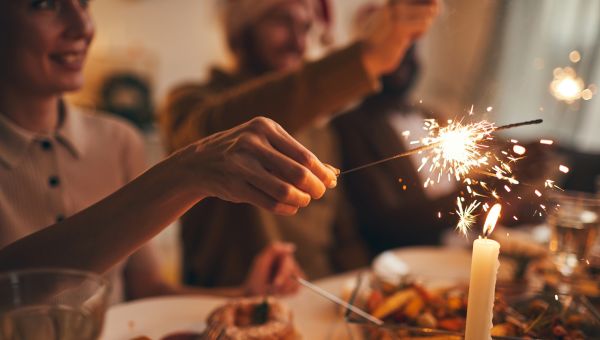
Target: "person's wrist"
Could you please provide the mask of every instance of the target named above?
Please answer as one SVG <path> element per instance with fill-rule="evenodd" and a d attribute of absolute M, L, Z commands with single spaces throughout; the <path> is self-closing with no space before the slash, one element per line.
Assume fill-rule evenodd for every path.
<path fill-rule="evenodd" d="M 184 149 L 183 152 L 179 152 L 171 156 L 160 163 L 156 167 L 168 188 L 168 190 L 172 190 L 175 195 L 181 197 L 187 202 L 197 202 L 207 197 L 206 188 L 203 187 L 202 182 L 198 180 L 199 174 L 194 172 L 189 164 L 187 164 Z"/>
<path fill-rule="evenodd" d="M 374 54 L 373 52 L 373 48 L 364 42 L 361 47 L 361 58 L 364 69 L 371 79 L 378 79 L 380 75 L 380 69 Z"/>

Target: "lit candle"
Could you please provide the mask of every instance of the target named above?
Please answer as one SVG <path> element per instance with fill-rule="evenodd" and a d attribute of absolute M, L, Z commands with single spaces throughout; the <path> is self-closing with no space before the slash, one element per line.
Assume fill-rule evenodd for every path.
<path fill-rule="evenodd" d="M 491 339 L 491 334 L 495 288 L 497 273 L 500 264 L 498 259 L 500 246 L 498 242 L 487 238 L 494 228 L 500 213 L 501 208 L 501 204 L 495 204 L 491 209 L 485 221 L 483 231 L 484 237 L 474 240 L 473 247 L 468 300 L 465 340 L 478 340 Z"/>

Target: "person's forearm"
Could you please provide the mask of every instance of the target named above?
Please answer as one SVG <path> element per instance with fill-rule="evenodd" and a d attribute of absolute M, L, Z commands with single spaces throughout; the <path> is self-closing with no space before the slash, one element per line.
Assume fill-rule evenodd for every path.
<path fill-rule="evenodd" d="M 161 163 L 136 179 L 129 184 L 100 202 L 64 221 L 18 241 L 0 250 L 0 270 L 20 269 L 30 267 L 65 267 L 102 273 L 137 249 L 190 207 L 197 202 L 198 197 L 184 187 L 168 164 Z"/>
<path fill-rule="evenodd" d="M 185 112 L 167 112 L 180 117 L 181 121 L 168 134 L 172 136 L 171 143 L 174 147 L 180 147 L 199 137 L 229 128 L 259 115 L 263 115 L 272 119 L 280 124 L 288 131 L 293 133 L 315 123 L 318 118 L 334 113 L 353 101 L 376 89 L 378 84 L 366 71 L 361 58 L 361 45 L 355 44 L 320 60 L 308 63 L 298 71 L 266 75 L 203 101 L 195 105 L 190 101 L 186 102 L 186 108 L 180 110 Z"/>

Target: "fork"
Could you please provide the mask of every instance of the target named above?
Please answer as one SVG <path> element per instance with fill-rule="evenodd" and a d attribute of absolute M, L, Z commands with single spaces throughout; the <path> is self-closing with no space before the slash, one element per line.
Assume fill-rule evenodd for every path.
<path fill-rule="evenodd" d="M 225 326 L 221 324 L 215 327 L 211 328 L 209 328 L 207 332 L 206 331 L 202 337 L 203 340 L 218 340 L 222 337 L 225 330 Z"/>

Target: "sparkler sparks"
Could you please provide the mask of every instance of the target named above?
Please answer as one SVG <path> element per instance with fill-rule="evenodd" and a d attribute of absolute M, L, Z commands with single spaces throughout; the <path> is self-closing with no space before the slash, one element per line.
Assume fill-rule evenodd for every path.
<path fill-rule="evenodd" d="M 456 227 L 456 229 L 460 232 L 467 238 L 468 232 L 476 221 L 476 216 L 474 212 L 480 205 L 481 203 L 477 201 L 472 202 L 464 208 L 460 197 L 457 197 L 457 208 L 456 212 L 459 217 L 459 221 Z"/>
<path fill-rule="evenodd" d="M 509 141 L 513 144 L 504 145 L 495 143 L 494 132 L 521 126 L 541 123 L 542 119 L 499 126 L 485 120 L 471 123 L 465 123 L 461 120 L 446 120 L 443 127 L 434 119 L 426 119 L 423 128 L 428 133 L 427 137 L 408 141 L 410 145 L 419 145 L 405 152 L 343 171 L 339 175 L 344 175 L 393 160 L 413 155 L 419 155 L 421 161 L 417 171 L 427 170 L 430 174 L 423 180 L 423 187 L 428 188 L 443 180 L 456 181 L 466 188 L 457 199 L 456 212 L 459 218 L 456 228 L 466 236 L 469 230 L 476 221 L 476 212 L 479 208 L 487 212 L 491 206 L 504 200 L 498 190 L 510 194 L 513 190 L 511 186 L 522 184 L 515 177 L 512 171 L 511 165 L 524 157 L 527 150 L 514 139 Z M 548 180 L 545 187 L 555 187 L 553 181 Z M 403 131 L 402 135 L 406 138 L 411 135 L 409 131 Z M 496 180 L 485 181 L 483 176 L 496 178 Z M 401 190 L 406 190 L 407 186 L 403 184 Z M 437 212 L 437 217 L 441 219 L 441 212 Z M 472 107 L 468 116 L 472 116 Z M 517 216 L 513 216 L 514 220 L 518 220 Z"/>
<path fill-rule="evenodd" d="M 458 181 L 465 177 L 474 168 L 479 167 L 483 164 L 487 164 L 487 158 L 485 152 L 485 148 L 481 143 L 482 140 L 489 138 L 494 129 L 494 124 L 486 121 L 482 121 L 476 123 L 464 124 L 454 121 L 450 121 L 448 125 L 444 127 L 440 127 L 436 120 L 426 120 L 425 125 L 431 135 L 421 141 L 425 145 L 437 145 L 432 150 L 429 156 L 424 157 L 419 171 L 428 166 L 428 168 L 435 178 L 434 181 L 439 183 L 442 178 L 446 177 L 450 180 L 453 176 Z"/>
<path fill-rule="evenodd" d="M 526 153 L 526 148 L 520 145 L 514 145 L 513 148 L 513 152 L 518 155 L 522 155 Z"/>

